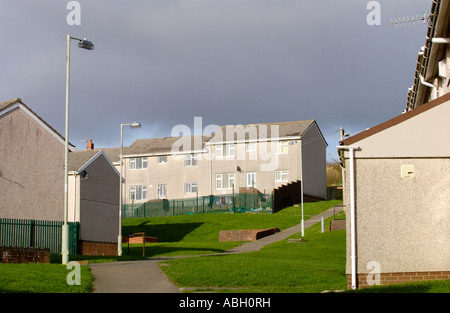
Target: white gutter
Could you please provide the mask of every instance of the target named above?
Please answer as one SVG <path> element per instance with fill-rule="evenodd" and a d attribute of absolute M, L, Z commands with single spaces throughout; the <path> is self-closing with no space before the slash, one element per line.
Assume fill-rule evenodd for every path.
<path fill-rule="evenodd" d="M 432 38 L 431 41 L 432 43 L 441 44 L 450 44 L 450 38 Z"/>
<path fill-rule="evenodd" d="M 349 150 L 350 158 L 350 201 L 351 213 L 350 211 L 351 219 L 351 264 L 352 286 L 352 290 L 356 289 L 356 258 L 357 260 L 356 251 L 356 233 L 355 228 L 356 230 L 355 223 L 355 188 L 354 165 L 354 150 L 358 150 L 361 149 L 357 146 L 337 146 L 337 149 Z"/>
<path fill-rule="evenodd" d="M 421 75 L 419 75 L 420 81 L 422 84 L 433 89 L 433 97 L 432 101 L 433 100 L 437 98 L 437 90 L 436 86 L 433 85 L 433 84 L 426 82 L 423 76 Z"/>

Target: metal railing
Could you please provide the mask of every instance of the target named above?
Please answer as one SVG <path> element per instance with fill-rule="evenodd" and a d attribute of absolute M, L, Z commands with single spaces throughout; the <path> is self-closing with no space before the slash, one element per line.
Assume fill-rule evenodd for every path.
<path fill-rule="evenodd" d="M 166 200 L 168 199 L 154 200 L 142 203 L 134 203 L 123 205 L 122 218 L 154 217 L 161 216 L 169 216 L 184 215 L 204 213 L 234 213 L 257 212 L 272 213 L 273 199 L 272 195 L 260 194 L 241 193 L 239 194 L 214 195 L 191 198 Z"/>
<path fill-rule="evenodd" d="M 52 254 L 56 254 L 61 253 L 62 231 L 63 221 L 54 221 L 32 220 L 22 219 L 0 218 L 0 246 L 33 248 L 49 248 Z M 80 225 L 79 223 L 69 223 L 69 254 L 77 254 L 78 250 L 79 233 Z"/>

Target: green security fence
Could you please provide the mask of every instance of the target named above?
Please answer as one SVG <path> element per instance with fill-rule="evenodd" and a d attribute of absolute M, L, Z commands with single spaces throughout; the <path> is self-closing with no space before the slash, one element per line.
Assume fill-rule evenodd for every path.
<path fill-rule="evenodd" d="M 272 195 L 242 193 L 240 194 L 231 194 L 216 196 L 213 195 L 200 197 L 181 199 L 165 200 L 153 200 L 148 202 L 127 204 L 123 206 L 122 214 L 122 218 L 150 217 L 167 216 L 183 215 L 203 213 L 223 213 L 225 212 L 232 213 L 259 212 L 272 213 L 273 199 Z"/>
<path fill-rule="evenodd" d="M 49 248 L 52 254 L 61 254 L 62 230 L 63 221 L 50 221 L 34 220 L 20 219 L 0 218 L 0 246 L 35 248 Z M 77 254 L 78 250 L 79 233 L 80 225 L 79 223 L 73 223 L 69 222 L 69 254 Z"/>

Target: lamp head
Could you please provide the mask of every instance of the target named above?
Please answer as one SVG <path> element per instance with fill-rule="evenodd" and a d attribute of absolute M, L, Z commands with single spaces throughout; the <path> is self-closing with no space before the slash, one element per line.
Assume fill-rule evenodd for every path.
<path fill-rule="evenodd" d="M 78 43 L 78 47 L 81 48 L 89 50 L 93 50 L 94 48 L 94 44 L 90 41 L 86 40 L 86 38 L 82 40 Z"/>
<path fill-rule="evenodd" d="M 130 124 L 130 127 L 133 128 L 140 128 L 141 126 L 141 124 L 136 122 L 134 122 Z"/>

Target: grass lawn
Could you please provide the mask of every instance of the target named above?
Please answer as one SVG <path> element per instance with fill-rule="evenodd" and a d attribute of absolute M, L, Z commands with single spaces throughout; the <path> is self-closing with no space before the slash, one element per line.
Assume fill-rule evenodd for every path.
<path fill-rule="evenodd" d="M 194 290 L 204 291 L 212 288 L 221 292 L 246 292 L 259 293 L 263 292 L 280 293 L 305 292 L 320 292 L 326 290 L 346 290 L 345 263 L 345 230 L 321 233 L 320 223 L 305 231 L 304 243 L 290 243 L 286 240 L 269 245 L 259 251 L 239 254 L 210 256 L 206 256 L 199 258 L 185 258 L 166 261 L 167 266 L 162 267 L 171 280 L 183 287 L 190 287 Z M 300 238 L 299 233 L 290 238 Z"/>
<path fill-rule="evenodd" d="M 257 252 L 227 255 L 220 253 L 240 244 L 240 242 L 218 242 L 218 232 L 222 230 L 268 228 L 277 227 L 283 230 L 301 222 L 300 207 L 291 207 L 274 214 L 234 214 L 222 213 L 136 219 L 123 219 L 123 236 L 136 232 L 145 232 L 147 236 L 159 237 L 159 243 L 146 244 L 146 257 L 153 256 L 193 255 L 219 252 L 214 256 L 189 257 L 166 261 L 162 268 L 170 278 L 180 286 L 191 287 L 195 290 L 207 291 L 214 287 L 219 287 L 218 292 L 268 292 L 279 293 L 320 292 L 324 290 L 346 290 L 345 261 L 345 230 L 321 233 L 319 223 L 305 230 L 305 243 L 290 243 L 286 240 L 269 245 Z M 89 266 L 81 266 L 81 286 L 67 284 L 66 279 L 71 270 L 61 264 L 61 256 L 52 256 L 52 264 L 0 264 L 0 292 L 9 293 L 33 292 L 38 293 L 90 293 L 93 279 Z M 383 286 L 355 291 L 357 292 L 450 292 L 450 280 L 445 281 L 423 282 L 407 285 Z M 85 260 L 92 262 L 117 261 L 142 259 L 142 244 L 130 245 L 129 256 L 127 244 L 123 244 L 123 256 L 98 257 L 70 256 L 70 261 Z M 314 203 L 304 203 L 304 214 L 306 219 L 340 203 L 340 201 L 325 201 Z M 300 238 L 299 233 L 290 238 Z"/>
<path fill-rule="evenodd" d="M 289 207 L 275 214 L 260 213 L 256 214 L 244 213 L 231 214 L 227 213 L 212 213 L 166 217 L 140 218 L 124 219 L 122 223 L 123 228 L 122 232 L 124 237 L 131 233 L 140 232 L 145 232 L 146 236 L 158 237 L 159 243 L 146 244 L 145 256 L 167 256 L 201 254 L 223 252 L 241 244 L 241 242 L 218 242 L 219 230 L 257 229 L 277 227 L 281 230 L 288 228 L 301 222 L 301 209 L 297 207 Z M 330 208 L 342 202 L 338 200 L 304 203 L 304 216 L 305 220 Z M 137 256 L 142 255 L 142 245 L 130 245 L 130 256 Z M 128 255 L 128 246 L 124 243 L 123 248 L 124 257 Z"/>
<path fill-rule="evenodd" d="M 71 273 L 74 269 L 65 266 L 60 264 L 34 264 L 30 263 L 12 264 L 6 264 L 0 263 L 0 292 L 3 293 L 87 293 L 91 292 L 93 277 L 90 272 L 90 268 L 86 266 L 80 266 L 80 278 L 81 285 L 67 285 L 67 275 Z"/>

